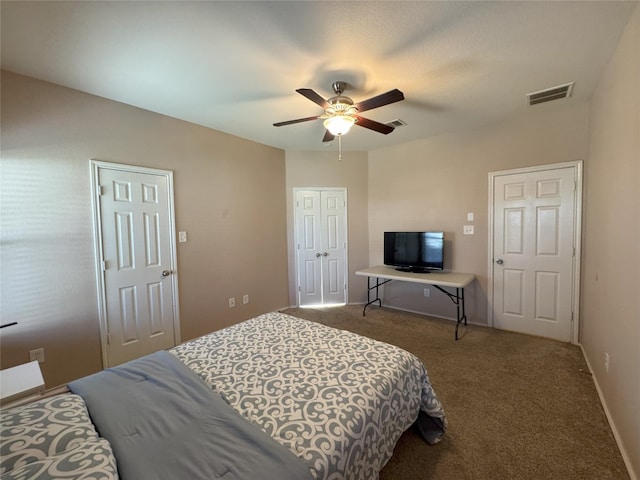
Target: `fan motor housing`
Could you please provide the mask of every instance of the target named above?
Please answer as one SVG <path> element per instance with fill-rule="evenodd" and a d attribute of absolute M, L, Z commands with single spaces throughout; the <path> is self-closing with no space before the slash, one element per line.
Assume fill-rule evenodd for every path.
<path fill-rule="evenodd" d="M 338 95 L 326 100 L 329 105 L 326 109 L 326 113 L 330 114 L 343 113 L 354 114 L 357 110 L 354 106 L 353 100 L 348 97 L 340 95 Z"/>

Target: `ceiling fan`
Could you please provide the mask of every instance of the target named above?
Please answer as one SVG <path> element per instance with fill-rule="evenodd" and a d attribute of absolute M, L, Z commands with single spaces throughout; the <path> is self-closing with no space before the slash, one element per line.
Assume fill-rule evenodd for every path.
<path fill-rule="evenodd" d="M 328 142 L 348 132 L 353 124 L 387 135 L 394 130 L 392 126 L 362 117 L 359 113 L 403 100 L 405 95 L 399 90 L 395 89 L 355 104 L 352 99 L 342 94 L 347 86 L 346 82 L 338 81 L 331 86 L 336 95 L 326 100 L 312 89 L 305 88 L 297 89 L 296 91 L 323 108 L 325 112 L 320 115 L 275 123 L 273 125 L 277 127 L 320 119 L 324 119 L 324 125 L 327 130 L 322 142 Z"/>

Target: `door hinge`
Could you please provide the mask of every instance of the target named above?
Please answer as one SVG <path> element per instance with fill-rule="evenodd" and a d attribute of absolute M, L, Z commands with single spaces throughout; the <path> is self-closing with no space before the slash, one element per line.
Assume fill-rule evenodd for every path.
<path fill-rule="evenodd" d="M 107 344 L 109 345 L 111 344 L 110 339 L 110 333 L 107 333 L 106 340 L 107 338 Z"/>
<path fill-rule="evenodd" d="M 107 266 L 107 262 L 103 260 L 102 262 L 101 260 L 101 267 L 103 272 L 106 272 Z"/>
<path fill-rule="evenodd" d="M 105 190 L 103 186 L 102 185 L 98 185 L 98 196 L 101 196 L 105 194 Z"/>

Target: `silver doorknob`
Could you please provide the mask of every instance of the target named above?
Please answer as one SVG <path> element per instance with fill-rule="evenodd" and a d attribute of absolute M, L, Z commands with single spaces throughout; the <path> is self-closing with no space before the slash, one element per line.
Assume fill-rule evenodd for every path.
<path fill-rule="evenodd" d="M 318 257 L 322 256 L 322 254 L 318 252 L 317 252 L 315 256 L 318 258 Z"/>
<path fill-rule="evenodd" d="M 162 272 L 162 276 L 165 277 L 170 276 L 172 272 L 169 270 L 163 270 Z"/>
<path fill-rule="evenodd" d="M 326 257 L 327 255 L 328 257 L 328 252 L 324 252 L 322 255 Z"/>
<path fill-rule="evenodd" d="M 496 263 L 500 265 L 502 265 L 504 263 L 503 259 L 500 258 L 496 260 Z"/>

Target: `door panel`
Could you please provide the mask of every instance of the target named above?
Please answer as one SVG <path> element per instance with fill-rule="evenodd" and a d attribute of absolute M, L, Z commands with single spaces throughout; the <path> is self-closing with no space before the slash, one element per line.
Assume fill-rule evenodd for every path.
<path fill-rule="evenodd" d="M 494 220 L 493 243 L 493 318 L 495 327 L 567 341 L 571 339 L 573 297 L 575 216 L 575 168 L 568 167 L 530 172 L 499 175 L 494 178 L 493 216 Z"/>
<path fill-rule="evenodd" d="M 505 253 L 516 254 L 522 254 L 524 251 L 523 245 L 524 241 L 523 223 L 524 213 L 523 209 L 517 208 L 519 209 L 505 209 L 504 236 L 505 237 L 504 248 Z"/>
<path fill-rule="evenodd" d="M 101 194 L 99 198 L 103 268 L 103 278 L 107 341 L 107 366 L 113 366 L 158 350 L 170 348 L 176 344 L 178 336 L 175 330 L 174 292 L 175 284 L 170 275 L 175 264 L 171 246 L 172 239 L 171 214 L 167 176 L 105 168 L 99 168 L 98 179 Z"/>
<path fill-rule="evenodd" d="M 505 315 L 522 318 L 524 315 L 524 310 L 523 306 L 524 300 L 524 271 L 504 268 L 503 272 L 504 298 L 503 303 L 504 306 L 503 311 Z"/>
<path fill-rule="evenodd" d="M 559 289 L 560 277 L 557 272 L 536 272 L 535 319 L 557 322 L 561 320 L 558 315 L 559 303 Z"/>
<path fill-rule="evenodd" d="M 138 323 L 138 309 L 136 303 L 137 295 L 135 286 L 119 288 L 119 293 L 120 301 L 119 305 L 120 309 L 120 323 L 121 335 L 119 343 L 126 345 L 140 341 Z M 111 317 L 109 323 L 114 324 L 118 319 Z M 111 331 L 118 332 L 116 327 Z"/>

